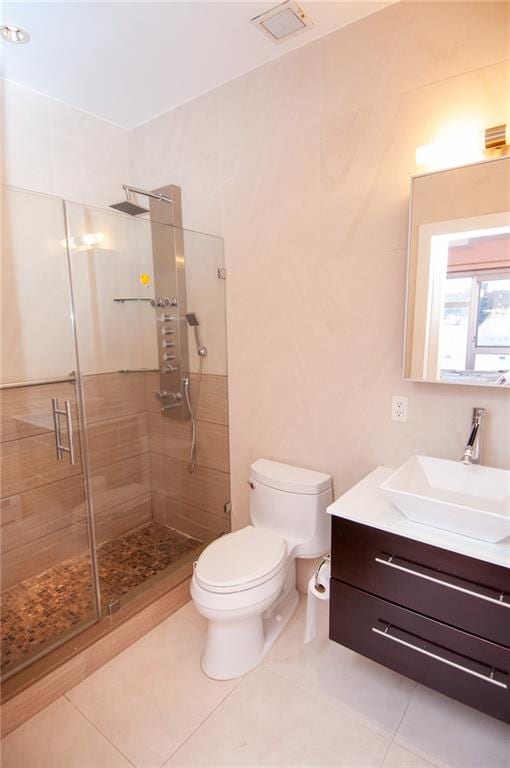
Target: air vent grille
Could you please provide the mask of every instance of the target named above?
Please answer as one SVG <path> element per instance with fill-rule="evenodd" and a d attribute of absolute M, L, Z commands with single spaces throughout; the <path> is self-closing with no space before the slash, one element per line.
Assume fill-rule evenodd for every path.
<path fill-rule="evenodd" d="M 304 30 L 309 27 L 314 26 L 313 22 L 306 14 L 300 6 L 293 0 L 287 0 L 287 1 L 252 19 L 252 22 L 267 36 L 274 42 L 279 42 Z"/>

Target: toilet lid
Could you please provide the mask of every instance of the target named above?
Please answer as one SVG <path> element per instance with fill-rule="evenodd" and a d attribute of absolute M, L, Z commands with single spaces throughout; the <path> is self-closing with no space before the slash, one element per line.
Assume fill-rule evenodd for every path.
<path fill-rule="evenodd" d="M 258 527 L 248 526 L 242 529 L 221 537 L 207 546 L 198 559 L 196 566 L 195 573 L 200 582 L 212 587 L 232 587 L 248 585 L 259 580 L 277 569 L 286 558 L 286 541 L 270 530 Z"/>

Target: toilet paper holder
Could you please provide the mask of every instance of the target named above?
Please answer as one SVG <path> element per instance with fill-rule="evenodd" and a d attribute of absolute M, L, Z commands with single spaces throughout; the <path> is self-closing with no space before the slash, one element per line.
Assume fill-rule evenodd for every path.
<path fill-rule="evenodd" d="M 327 554 L 323 556 L 321 561 L 317 567 L 314 573 L 314 586 L 316 590 L 320 593 L 325 593 L 326 589 L 323 585 L 318 582 L 321 570 L 323 567 L 330 563 L 331 559 L 331 554 Z"/>

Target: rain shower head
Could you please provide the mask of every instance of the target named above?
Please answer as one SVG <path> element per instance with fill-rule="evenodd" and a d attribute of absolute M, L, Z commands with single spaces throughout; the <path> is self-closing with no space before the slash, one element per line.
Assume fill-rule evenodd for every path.
<path fill-rule="evenodd" d="M 144 214 L 150 211 L 146 208 L 141 206 L 133 201 L 133 193 L 171 204 L 173 201 L 169 198 L 159 193 L 152 192 L 127 185 L 122 185 L 126 195 L 126 200 L 109 206 L 110 207 L 121 212 L 134 216 Z"/>
<path fill-rule="evenodd" d="M 119 211 L 130 215 L 135 216 L 143 214 L 148 213 L 148 209 L 138 205 L 129 200 L 127 200 L 119 203 L 108 206 Z"/>

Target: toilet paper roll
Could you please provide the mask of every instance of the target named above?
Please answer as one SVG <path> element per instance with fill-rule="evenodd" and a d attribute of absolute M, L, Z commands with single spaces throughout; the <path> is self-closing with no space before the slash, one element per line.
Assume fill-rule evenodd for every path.
<path fill-rule="evenodd" d="M 309 642 L 317 636 L 318 628 L 318 618 L 317 616 L 318 600 L 325 601 L 329 600 L 330 592 L 330 578 L 331 574 L 330 563 L 330 555 L 326 555 L 310 580 L 308 584 L 306 624 L 305 631 L 305 643 Z"/>

